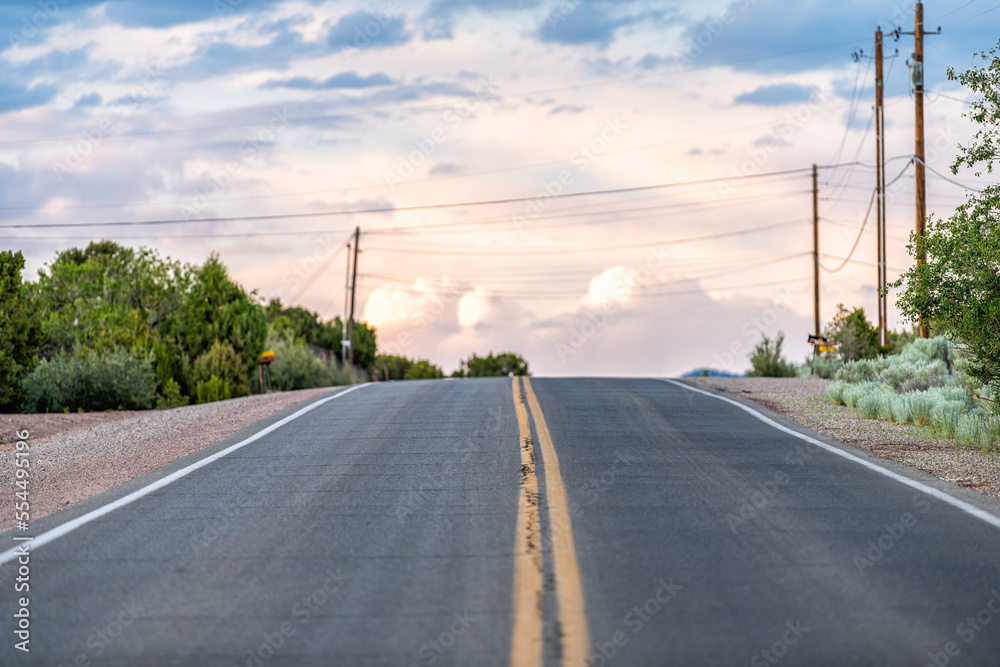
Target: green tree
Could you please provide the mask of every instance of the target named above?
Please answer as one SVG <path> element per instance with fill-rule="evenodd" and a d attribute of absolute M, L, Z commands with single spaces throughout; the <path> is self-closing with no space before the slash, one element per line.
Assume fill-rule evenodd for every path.
<path fill-rule="evenodd" d="M 331 351 L 340 363 L 343 363 L 342 344 L 344 323 L 339 316 L 330 321 L 322 321 L 319 314 L 300 307 L 284 307 L 279 299 L 273 299 L 268 302 L 266 309 L 268 322 L 280 336 L 292 335 L 295 339 Z M 373 376 L 376 372 L 375 363 L 377 355 L 377 331 L 365 322 L 356 321 L 354 328 L 354 365 L 367 371 Z"/>
<path fill-rule="evenodd" d="M 189 277 L 190 287 L 184 296 L 184 301 L 180 309 L 164 322 L 166 331 L 174 338 L 190 359 L 196 359 L 208 351 L 217 341 L 231 346 L 242 361 L 246 375 L 256 372 L 259 355 L 263 352 L 267 334 L 266 314 L 263 306 L 254 299 L 255 293 L 248 293 L 230 278 L 226 269 L 214 253 L 203 265 L 192 269 Z"/>
<path fill-rule="evenodd" d="M 371 370 L 371 374 L 374 379 L 381 380 L 400 380 L 405 379 L 413 366 L 413 361 L 403 356 L 381 354 L 376 357 Z"/>
<path fill-rule="evenodd" d="M 192 379 L 196 382 L 196 386 L 210 381 L 212 377 L 216 377 L 226 385 L 234 396 L 245 396 L 249 394 L 249 386 L 247 369 L 241 358 L 236 352 L 231 345 L 216 341 L 209 350 L 195 360 L 192 366 Z"/>
<path fill-rule="evenodd" d="M 118 345 L 148 347 L 152 332 L 182 305 L 187 281 L 185 269 L 180 263 L 162 259 L 152 250 L 144 248 L 136 250 L 108 241 L 90 244 L 86 249 L 71 248 L 60 253 L 52 264 L 39 272 L 39 281 L 32 287 L 33 295 L 42 310 L 44 339 L 42 346 L 42 356 L 49 357 L 61 351 L 72 351 L 81 345 L 89 347 L 101 340 L 104 348 Z"/>
<path fill-rule="evenodd" d="M 838 304 L 838 312 L 824 331 L 824 336 L 837 344 L 837 352 L 845 363 L 858 359 L 876 358 L 885 351 L 878 344 L 878 330 L 868 321 L 863 308 L 846 309 L 843 304 Z"/>
<path fill-rule="evenodd" d="M 897 304 L 909 321 L 918 322 L 922 318 L 942 334 L 959 341 L 968 353 L 967 373 L 984 384 L 995 387 L 1000 386 L 1000 185 L 992 184 L 969 197 L 948 220 L 929 219 L 924 237 L 912 236 L 908 248 L 912 257 L 919 258 L 926 252 L 927 263 L 916 263 L 892 286 L 904 288 Z M 951 168 L 954 174 L 962 166 L 976 170 L 976 176 L 982 176 L 983 166 L 990 174 L 1000 152 L 1000 62 L 1000 43 L 989 52 L 978 53 L 984 64 L 959 74 L 949 68 L 949 78 L 960 82 L 977 96 L 965 116 L 981 126 L 971 143 L 962 147 Z"/>
<path fill-rule="evenodd" d="M 517 353 L 507 352 L 496 354 L 490 352 L 486 357 L 480 357 L 475 353 L 466 360 L 462 361 L 458 370 L 453 373 L 453 377 L 479 377 L 515 375 L 522 376 L 530 375 L 527 361 Z"/>
<path fill-rule="evenodd" d="M 790 377 L 795 375 L 795 368 L 782 357 L 782 347 L 786 336 L 780 330 L 774 340 L 769 339 L 766 334 L 762 334 L 762 340 L 755 347 L 750 358 L 752 369 L 746 374 L 750 377 Z"/>
<path fill-rule="evenodd" d="M 408 380 L 427 379 L 439 379 L 444 378 L 444 374 L 440 367 L 427 360 L 416 360 L 411 365 L 409 369 L 406 373 L 404 379 Z"/>
<path fill-rule="evenodd" d="M 42 338 L 41 322 L 36 303 L 30 297 L 28 291 L 22 282 L 21 273 L 24 267 L 24 259 L 21 252 L 1 251 L 0 256 L 0 412 L 12 412 L 20 408 L 23 400 L 21 381 L 34 367 L 37 361 L 37 351 Z"/>

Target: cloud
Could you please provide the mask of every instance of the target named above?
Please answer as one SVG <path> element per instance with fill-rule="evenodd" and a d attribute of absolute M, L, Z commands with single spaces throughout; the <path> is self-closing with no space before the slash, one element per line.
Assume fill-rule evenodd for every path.
<path fill-rule="evenodd" d="M 57 87 L 49 85 L 38 85 L 30 87 L 9 83 L 0 83 L 0 112 L 14 111 L 43 105 L 53 98 L 57 92 Z"/>
<path fill-rule="evenodd" d="M 451 39 L 453 35 L 454 21 L 458 14 L 471 10 L 478 10 L 484 13 L 495 15 L 501 13 L 531 9 L 540 5 L 542 0 L 434 0 L 428 7 L 422 18 L 428 21 L 424 28 L 424 36 L 429 39 Z"/>
<path fill-rule="evenodd" d="M 550 115 L 565 114 L 577 114 L 587 110 L 587 107 L 578 105 L 558 105 L 549 112 Z"/>
<path fill-rule="evenodd" d="M 609 15 L 611 8 L 600 4 L 589 2 L 575 6 L 567 5 L 560 5 L 547 15 L 537 32 L 538 38 L 544 42 L 575 45 L 593 43 L 603 47 L 608 45 L 613 39 L 618 28 L 642 20 L 637 17 L 629 17 L 613 18 Z"/>
<path fill-rule="evenodd" d="M 378 73 L 363 77 L 354 72 L 342 72 L 323 81 L 318 81 L 305 77 L 296 77 L 285 80 L 271 80 L 261 86 L 261 88 L 290 88 L 304 90 L 342 89 L 358 89 L 392 85 L 393 81 L 389 76 L 383 73 Z"/>
<path fill-rule="evenodd" d="M 186 81 L 217 77 L 228 73 L 261 69 L 280 69 L 288 66 L 291 61 L 304 57 L 324 55 L 327 51 L 324 46 L 311 42 L 304 42 L 300 34 L 289 29 L 287 22 L 268 25 L 265 29 L 274 36 L 266 44 L 251 46 L 240 46 L 214 39 L 206 42 L 192 57 L 190 61 L 167 72 L 167 78 L 176 81 Z"/>
<path fill-rule="evenodd" d="M 750 104 L 760 106 L 779 106 L 810 101 L 816 94 L 818 89 L 814 86 L 807 86 L 791 83 L 782 83 L 762 86 L 752 91 L 740 94 L 734 100 L 734 104 Z"/>
<path fill-rule="evenodd" d="M 182 24 L 220 19 L 235 15 L 242 15 L 274 5 L 280 4 L 281 0 L 171 0 L 167 2 L 151 2 L 147 0 L 112 0 L 107 3 L 106 15 L 116 22 L 129 27 L 143 27 L 166 28 Z M 102 4 L 98 1 L 84 3 L 95 5 Z"/>
<path fill-rule="evenodd" d="M 102 102 L 102 96 L 95 92 L 82 96 L 76 100 L 73 107 L 78 108 L 90 106 L 99 106 Z"/>
<path fill-rule="evenodd" d="M 405 18 L 381 13 L 372 13 L 365 11 L 358 11 L 342 16 L 328 33 L 327 41 L 330 46 L 340 49 L 352 47 L 357 49 L 374 48 L 384 48 L 408 43 L 412 38 L 412 33 L 407 29 Z"/>

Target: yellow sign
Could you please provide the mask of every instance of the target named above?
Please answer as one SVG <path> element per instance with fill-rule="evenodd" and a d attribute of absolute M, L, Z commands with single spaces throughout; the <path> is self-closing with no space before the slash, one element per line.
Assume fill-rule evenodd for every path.
<path fill-rule="evenodd" d="M 263 352 L 260 356 L 260 363 L 265 364 L 272 363 L 276 359 L 275 352 L 273 349 Z"/>

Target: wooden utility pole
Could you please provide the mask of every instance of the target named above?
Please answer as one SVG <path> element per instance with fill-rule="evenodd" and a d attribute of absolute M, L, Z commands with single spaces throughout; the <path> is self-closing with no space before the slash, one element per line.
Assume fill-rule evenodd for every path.
<path fill-rule="evenodd" d="M 350 304 L 349 317 L 347 325 L 349 349 L 348 350 L 348 363 L 353 366 L 354 356 L 354 336 L 353 338 L 356 289 L 357 281 L 357 266 L 360 238 L 360 227 L 356 227 L 354 236 L 351 286 L 350 295 Z"/>
<path fill-rule="evenodd" d="M 820 322 L 820 281 L 819 238 L 818 188 L 818 167 L 814 163 L 812 167 L 813 203 L 813 233 L 814 249 L 813 253 L 814 265 L 814 334 L 817 336 L 821 335 Z"/>
<path fill-rule="evenodd" d="M 941 34 L 941 28 L 929 33 L 924 30 L 923 2 L 915 2 L 915 28 L 913 32 L 904 32 L 897 28 L 894 32 L 896 40 L 901 35 L 913 35 L 915 39 L 915 47 L 910 63 L 915 103 L 915 149 L 914 154 L 916 190 L 916 238 L 921 239 L 925 236 L 926 205 L 925 137 L 924 132 L 924 37 L 928 35 Z M 929 335 L 929 330 L 922 314 L 919 318 L 919 336 L 926 339 Z M 918 266 L 926 263 L 926 253 L 922 252 L 917 259 Z"/>
<path fill-rule="evenodd" d="M 341 358 L 346 364 L 349 355 L 348 350 L 350 346 L 350 340 L 348 336 L 348 328 L 351 281 L 352 253 L 353 243 L 349 240 L 347 244 L 346 263 L 346 271 L 344 287 L 344 318 L 342 323 Z"/>
<path fill-rule="evenodd" d="M 924 129 L 924 86 L 923 63 L 924 58 L 923 39 L 924 35 L 923 16 L 923 3 L 918 1 L 915 5 L 915 28 L 914 32 L 915 46 L 913 55 L 912 76 L 914 87 L 915 109 L 915 163 L 916 199 L 916 235 L 918 239 L 923 238 L 925 234 L 926 206 L 925 144 Z M 926 338 L 930 335 L 922 314 L 919 323 L 919 337 Z M 918 264 L 924 264 L 926 260 L 926 253 L 922 252 L 918 258 Z"/>
<path fill-rule="evenodd" d="M 883 68 L 883 34 L 880 28 L 875 33 L 875 82 L 876 104 L 875 109 L 876 137 L 876 181 L 877 203 L 877 260 L 878 282 L 878 317 L 879 345 L 888 346 L 887 324 L 886 265 L 886 220 L 885 197 L 884 91 Z"/>

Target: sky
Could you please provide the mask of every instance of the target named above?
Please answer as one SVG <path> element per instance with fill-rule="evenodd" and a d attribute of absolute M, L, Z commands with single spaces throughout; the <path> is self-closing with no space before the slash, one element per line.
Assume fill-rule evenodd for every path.
<path fill-rule="evenodd" d="M 913 4 L 865 1 L 691 0 L 459 0 L 343 2 L 248 0 L 105 1 L 39 0 L 0 6 L 0 193 L 0 248 L 23 251 L 30 280 L 62 250 L 106 238 L 196 264 L 216 252 L 245 289 L 317 312 L 325 319 L 344 315 L 347 245 L 359 227 L 357 316 L 377 327 L 381 352 L 429 359 L 449 371 L 472 353 L 518 351 L 537 375 L 666 376 L 706 367 L 742 373 L 760 336 L 785 333 L 788 358 L 802 362 L 813 326 L 811 165 L 818 164 L 822 322 L 829 322 L 841 303 L 877 317 L 875 213 L 865 218 L 875 181 L 873 34 L 880 25 L 886 37 L 887 252 L 890 281 L 912 264 L 905 246 L 914 223 L 914 108 L 908 63 L 914 38 L 891 31 L 913 31 Z M 946 218 L 984 178 L 947 168 L 976 129 L 964 116 L 971 94 L 945 75 L 950 66 L 961 72 L 998 42 L 1000 7 L 996 0 L 925 2 L 926 28 L 943 30 L 925 39 L 927 165 L 933 170 L 927 181 L 929 211 Z M 890 326 L 906 326 L 890 298 Z"/>

